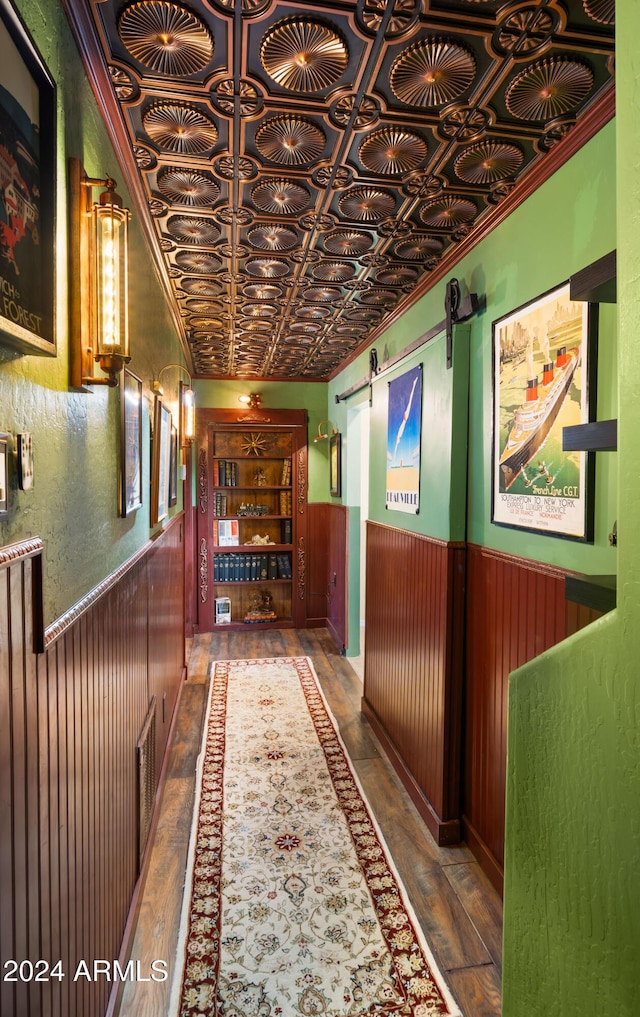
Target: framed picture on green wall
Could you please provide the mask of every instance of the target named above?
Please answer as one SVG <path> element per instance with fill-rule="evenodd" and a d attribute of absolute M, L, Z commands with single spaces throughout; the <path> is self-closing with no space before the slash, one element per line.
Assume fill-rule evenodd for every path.
<path fill-rule="evenodd" d="M 590 362 L 595 355 L 595 324 L 587 302 L 571 300 L 567 283 L 493 322 L 493 446 L 492 469 L 492 523 L 578 540 L 591 540 L 593 531 L 592 463 L 585 451 L 563 451 L 563 428 L 587 422 L 590 418 L 589 374 Z"/>
<path fill-rule="evenodd" d="M 0 197 L 0 343 L 26 354 L 55 355 L 54 320 L 54 204 L 56 189 L 55 162 L 55 85 L 43 61 L 9 0 L 0 0 L 0 145 L 2 172 Z"/>
<path fill-rule="evenodd" d="M 142 381 L 125 368 L 122 373 L 120 392 L 121 426 L 120 443 L 121 448 L 120 477 L 119 491 L 120 497 L 120 515 L 125 517 L 142 506 Z"/>
<path fill-rule="evenodd" d="M 388 383 L 387 467 L 386 472 L 386 508 L 402 512 L 415 514 L 419 513 L 420 489 L 422 391 L 422 365 L 420 364 Z"/>
<path fill-rule="evenodd" d="M 0 434 L 0 519 L 8 517 L 8 492 L 9 460 L 8 435 L 4 434 Z"/>

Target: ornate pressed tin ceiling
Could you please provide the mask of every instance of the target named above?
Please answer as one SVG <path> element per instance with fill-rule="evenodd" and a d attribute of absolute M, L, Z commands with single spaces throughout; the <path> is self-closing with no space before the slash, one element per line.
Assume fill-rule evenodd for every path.
<path fill-rule="evenodd" d="M 491 215 L 512 190 L 613 86 L 614 0 L 533 0 L 505 4 L 496 0 L 188 0 L 64 0 L 76 29 L 89 12 L 93 38 L 83 40 L 85 54 L 107 67 L 112 107 L 118 106 L 142 185 L 159 254 L 197 376 L 326 379 L 367 340 L 399 303 Z"/>

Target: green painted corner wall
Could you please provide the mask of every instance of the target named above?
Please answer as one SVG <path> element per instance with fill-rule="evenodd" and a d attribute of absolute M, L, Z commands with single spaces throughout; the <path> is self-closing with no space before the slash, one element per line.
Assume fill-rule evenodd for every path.
<path fill-rule="evenodd" d="M 640 8 L 635 3 L 616 4 L 616 80 L 617 130 L 615 183 L 620 200 L 617 215 L 618 303 L 618 369 L 609 384 L 618 390 L 618 568 L 618 609 L 510 676 L 504 927 L 504 1017 L 527 1017 L 534 1013 L 562 1013 L 563 1017 L 631 1017 L 639 1012 L 640 974 L 637 957 L 640 940 L 640 689 L 638 661 L 640 654 L 640 441 L 640 359 L 638 355 L 640 247 L 640 138 L 638 131 L 638 104 Z"/>
<path fill-rule="evenodd" d="M 119 424 L 120 412 L 119 389 L 96 387 L 88 394 L 69 389 L 67 164 L 70 156 L 80 157 L 90 177 L 115 176 L 126 204 L 132 206 L 60 3 L 43 5 L 39 0 L 19 0 L 17 7 L 57 86 L 56 226 L 54 239 L 57 357 L 15 356 L 0 343 L 0 430 L 13 436 L 24 431 L 34 434 L 34 488 L 27 492 L 18 491 L 14 468 L 10 479 L 9 520 L 0 521 L 0 545 L 39 535 L 45 543 L 45 622 L 52 622 L 128 558 L 149 539 L 149 409 L 152 380 L 166 363 L 185 363 L 146 245 L 133 214 L 130 239 L 130 320 L 132 359 L 130 368 L 144 383 L 143 456 L 143 508 L 125 519 L 118 518 Z M 164 380 L 165 400 L 176 413 L 179 372 L 169 372 Z"/>

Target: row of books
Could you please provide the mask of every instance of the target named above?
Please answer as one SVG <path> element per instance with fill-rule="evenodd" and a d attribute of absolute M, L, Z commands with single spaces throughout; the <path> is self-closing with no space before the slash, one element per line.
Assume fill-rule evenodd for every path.
<path fill-rule="evenodd" d="M 280 515 L 290 515 L 292 511 L 292 495 L 291 491 L 280 491 Z"/>
<path fill-rule="evenodd" d="M 286 554 L 229 553 L 231 554 L 214 554 L 214 582 L 218 583 L 252 581 L 262 581 L 292 578 L 290 556 Z"/>
<path fill-rule="evenodd" d="M 214 515 L 219 517 L 227 515 L 227 495 L 216 492 L 214 499 Z"/>
<path fill-rule="evenodd" d="M 281 484 L 282 486 L 291 484 L 291 461 L 292 460 L 288 459 L 283 460 L 281 479 Z"/>
<path fill-rule="evenodd" d="M 221 459 L 213 461 L 213 486 L 237 486 L 238 482 L 238 464 L 234 461 Z"/>

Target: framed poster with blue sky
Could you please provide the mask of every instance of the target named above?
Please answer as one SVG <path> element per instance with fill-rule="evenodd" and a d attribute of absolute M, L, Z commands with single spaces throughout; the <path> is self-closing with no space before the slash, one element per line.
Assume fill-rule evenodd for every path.
<path fill-rule="evenodd" d="M 422 380 L 422 365 L 419 365 L 389 383 L 386 488 L 386 508 L 407 513 L 417 514 L 419 510 L 421 447 Z"/>

